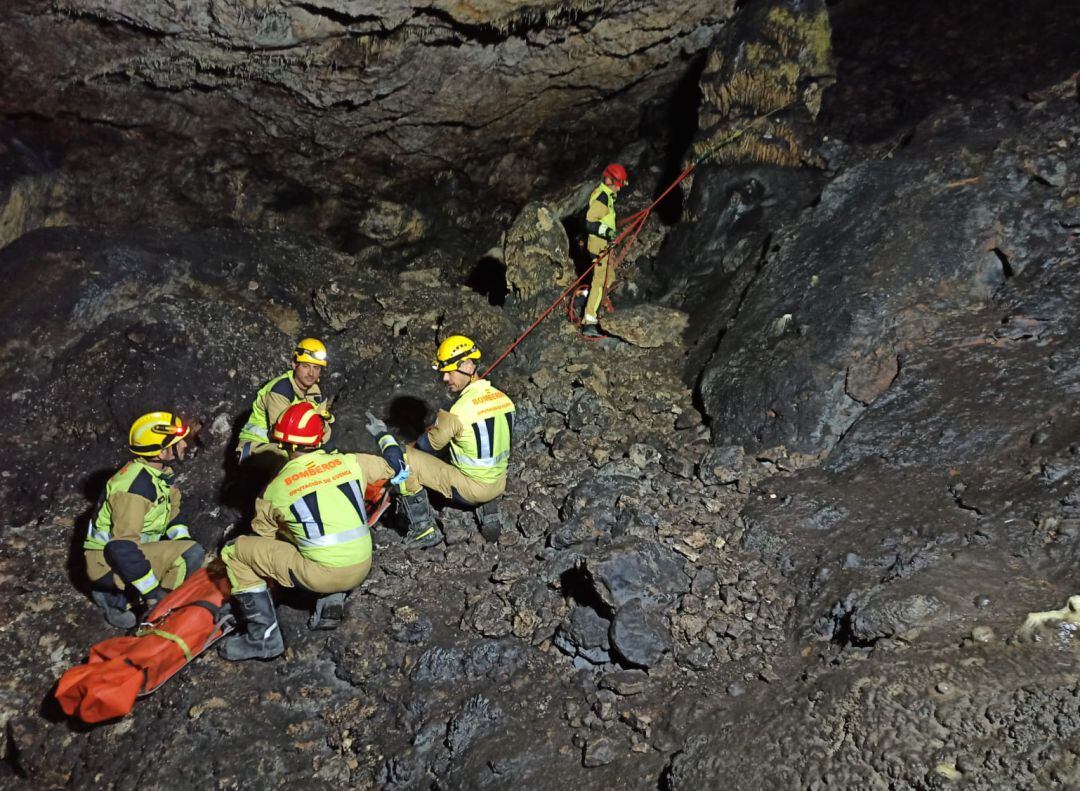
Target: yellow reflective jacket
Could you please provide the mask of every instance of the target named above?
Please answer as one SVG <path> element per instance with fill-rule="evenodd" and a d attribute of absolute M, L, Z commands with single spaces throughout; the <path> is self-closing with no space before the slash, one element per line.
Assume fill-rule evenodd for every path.
<path fill-rule="evenodd" d="M 459 429 L 448 439 L 451 461 L 462 473 L 475 480 L 486 483 L 495 482 L 506 474 L 512 438 L 515 407 L 511 399 L 493 386 L 487 379 L 478 379 L 465 387 L 449 411 L 459 424 Z M 438 440 L 438 429 L 428 436 L 433 440 Z M 444 444 L 440 442 L 436 450 Z"/>
<path fill-rule="evenodd" d="M 361 563 L 371 557 L 372 545 L 363 498 L 365 484 L 362 471 L 354 455 L 317 450 L 289 460 L 267 487 L 261 499 L 269 505 L 277 525 L 260 524 L 270 519 L 266 509 L 257 504 L 254 528 L 258 533 L 273 532 L 277 526 L 286 527 L 288 538 L 306 558 L 328 566 L 339 567 Z"/>
<path fill-rule="evenodd" d="M 257 393 L 252 403 L 250 416 L 238 435 L 238 451 L 246 443 L 273 443 L 272 432 L 274 423 L 289 406 L 304 401 L 308 401 L 316 405 L 321 404 L 324 399 L 318 384 L 313 385 L 306 394 L 300 394 L 296 388 L 292 370 L 267 381 Z M 331 428 L 327 425 L 324 441 L 328 440 Z"/>
<path fill-rule="evenodd" d="M 143 543 L 151 543 L 166 538 L 187 538 L 187 528 L 178 528 L 183 534 L 170 535 L 170 522 L 179 514 L 180 492 L 171 485 L 171 470 L 152 467 L 138 457 L 130 461 L 108 480 L 101 504 L 90 521 L 83 547 L 90 550 L 102 550 L 112 538 L 130 539 Z"/>
<path fill-rule="evenodd" d="M 590 196 L 586 219 L 586 223 L 589 234 L 607 240 L 615 238 L 617 225 L 615 208 L 616 192 L 602 182 L 593 191 Z"/>

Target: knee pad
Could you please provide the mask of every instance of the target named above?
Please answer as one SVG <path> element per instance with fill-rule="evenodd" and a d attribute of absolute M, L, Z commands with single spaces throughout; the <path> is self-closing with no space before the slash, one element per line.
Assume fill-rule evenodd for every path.
<path fill-rule="evenodd" d="M 124 578 L 124 570 L 137 571 L 150 566 L 136 543 L 130 540 L 111 540 L 105 546 L 103 551 L 104 557 L 109 566 Z"/>
<path fill-rule="evenodd" d="M 190 577 L 193 573 L 201 568 L 205 559 L 205 550 L 201 544 L 195 543 L 194 545 L 185 550 L 181 557 L 185 564 L 186 568 L 185 578 Z"/>

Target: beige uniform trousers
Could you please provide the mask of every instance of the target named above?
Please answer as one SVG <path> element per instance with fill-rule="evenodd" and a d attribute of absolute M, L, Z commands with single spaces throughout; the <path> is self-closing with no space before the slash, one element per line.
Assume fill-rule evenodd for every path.
<path fill-rule="evenodd" d="M 361 563 L 339 567 L 324 565 L 304 557 L 296 546 L 285 540 L 249 535 L 240 537 L 222 553 L 234 594 L 265 589 L 265 580 L 273 580 L 284 587 L 294 587 L 296 583 L 315 593 L 326 594 L 349 591 L 360 585 L 370 572 L 371 558 Z"/>
<path fill-rule="evenodd" d="M 609 275 L 612 280 L 615 274 L 614 267 L 609 266 L 610 252 L 598 259 L 597 263 L 593 270 L 589 291 L 584 312 L 587 317 L 597 318 L 601 302 L 606 291 L 610 284 Z M 589 234 L 588 240 L 588 251 L 595 259 L 608 248 L 608 243 L 600 237 Z"/>
<path fill-rule="evenodd" d="M 416 448 L 409 448 L 406 453 L 411 472 L 402 489 L 406 493 L 415 493 L 420 486 L 437 491 L 447 498 L 452 498 L 454 489 L 463 498 L 472 504 L 480 505 L 488 502 L 503 494 L 506 484 L 506 475 L 491 483 L 485 483 L 469 477 L 454 466 Z M 371 482 L 392 477 L 394 472 L 382 457 L 369 454 L 355 454 L 362 469 L 365 480 Z"/>
<path fill-rule="evenodd" d="M 184 539 L 164 540 L 147 543 L 139 543 L 139 548 L 150 564 L 155 575 L 164 587 L 173 589 L 183 583 L 186 575 L 186 564 L 181 556 L 185 551 L 195 545 L 196 541 Z M 97 583 L 108 574 L 112 573 L 112 569 L 106 561 L 102 550 L 85 550 L 86 568 L 88 577 L 93 583 Z M 122 579 L 113 573 L 113 584 L 122 591 L 126 586 Z"/>

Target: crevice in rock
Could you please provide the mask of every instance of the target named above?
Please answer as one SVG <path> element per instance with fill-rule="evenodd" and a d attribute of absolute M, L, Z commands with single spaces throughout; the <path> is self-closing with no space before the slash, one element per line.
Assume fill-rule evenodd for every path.
<path fill-rule="evenodd" d="M 578 604 L 590 608 L 603 617 L 609 620 L 613 618 L 615 614 L 614 610 L 603 601 L 597 593 L 594 585 L 590 582 L 587 572 L 583 566 L 575 566 L 564 571 L 560 577 L 560 587 L 563 595 L 570 598 Z"/>
<path fill-rule="evenodd" d="M 853 606 L 845 608 L 841 602 L 836 607 L 841 608 L 839 613 L 834 613 L 833 631 L 829 641 L 843 648 L 873 648 L 881 637 L 875 637 L 870 639 L 859 637 L 854 622 L 857 608 Z"/>
<path fill-rule="evenodd" d="M 511 38 L 523 38 L 529 33 L 559 27 L 564 24 L 576 24 L 583 18 L 603 9 L 603 4 L 585 2 L 578 9 L 572 4 L 563 5 L 556 9 L 545 11 L 527 9 L 509 17 L 502 24 L 494 23 L 471 24 L 458 19 L 444 9 L 428 6 L 415 11 L 410 21 L 426 17 L 443 23 L 454 32 L 460 33 L 464 37 L 487 46 L 503 43 Z"/>
<path fill-rule="evenodd" d="M 125 30 L 156 39 L 163 39 L 169 37 L 167 33 L 125 18 L 104 16 L 92 12 L 66 6 L 57 5 L 50 13 L 57 16 L 71 20 L 76 20 L 88 23 L 102 29 L 107 29 L 117 27 Z"/>
<path fill-rule="evenodd" d="M 19 747 L 11 731 L 11 725 L 9 722 L 4 734 L 5 748 L 3 754 L 2 763 L 12 775 L 24 779 L 28 778 L 28 774 L 21 764 Z"/>
<path fill-rule="evenodd" d="M 313 15 L 322 17 L 347 27 L 359 23 L 376 23 L 381 25 L 382 17 L 372 14 L 357 14 L 349 13 L 338 8 L 331 8 L 308 3 L 294 3 L 293 7 L 301 9 Z M 369 34 L 372 31 L 364 31 Z"/>
<path fill-rule="evenodd" d="M 662 174 L 657 181 L 657 187 L 653 194 L 654 199 L 659 197 L 660 192 L 678 176 L 684 167 L 684 159 L 698 129 L 698 116 L 701 99 L 700 80 L 707 59 L 703 55 L 693 59 L 675 87 L 669 100 L 664 107 L 663 113 L 651 113 L 648 117 L 662 117 L 664 128 L 656 130 L 652 133 L 667 137 L 667 150 Z M 672 225 L 681 219 L 685 197 L 685 189 L 675 188 L 655 209 L 656 216 L 666 225 Z"/>
<path fill-rule="evenodd" d="M 963 486 L 957 486 L 955 487 L 950 487 L 950 494 L 956 506 L 962 510 L 973 513 L 979 517 L 984 516 L 983 511 L 979 508 L 969 504 L 964 501 L 962 496 Z"/>
<path fill-rule="evenodd" d="M 738 316 L 751 288 L 767 262 L 773 238 L 772 234 L 767 234 L 762 242 L 758 259 L 752 276 L 748 279 L 741 292 L 729 319 L 729 323 Z M 695 379 L 692 391 L 693 402 L 695 406 L 703 416 L 705 424 L 709 425 L 711 421 L 707 408 L 702 398 L 701 393 L 702 379 L 709 365 L 705 365 Z M 726 333 L 726 329 L 721 329 L 718 334 L 709 353 L 705 358 L 706 361 L 711 361 L 717 353 Z"/>
<path fill-rule="evenodd" d="M 996 247 L 991 250 L 1001 263 L 1003 275 L 1006 280 L 1012 278 L 1015 274 L 1015 272 L 1008 257 L 1001 248 Z"/>

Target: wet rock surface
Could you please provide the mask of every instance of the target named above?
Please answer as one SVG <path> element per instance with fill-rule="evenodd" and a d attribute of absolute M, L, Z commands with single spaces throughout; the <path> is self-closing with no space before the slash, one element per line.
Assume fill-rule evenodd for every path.
<path fill-rule="evenodd" d="M 656 231 L 633 266 L 644 297 L 689 317 L 686 331 L 655 348 L 585 343 L 567 322 L 551 319 L 492 375 L 519 406 L 501 531 L 485 539 L 472 514 L 441 507 L 445 545 L 407 555 L 390 517 L 376 531 L 373 573 L 350 597 L 337 632 L 308 632 L 303 600 L 279 605 L 287 652 L 276 661 L 235 666 L 205 655 L 119 722 L 84 729 L 64 721 L 49 697 L 55 678 L 109 632 L 78 585 L 84 520 L 122 452 L 128 422 L 150 406 L 167 405 L 203 420 L 202 447 L 179 474 L 195 535 L 212 549 L 244 526 L 240 494 L 225 484 L 236 425 L 260 382 L 284 369 L 293 339 L 311 333 L 329 341 L 338 448 L 371 451 L 363 413 L 372 408 L 411 438 L 445 398 L 428 365 L 434 343 L 452 331 L 475 335 L 490 362 L 556 293 L 569 237 L 540 203 L 495 218 L 502 245 L 482 212 L 457 214 L 445 249 L 417 251 L 416 234 L 439 234 L 454 207 L 431 211 L 390 199 L 363 216 L 369 246 L 353 252 L 283 233 L 39 228 L 0 250 L 1 293 L 0 404 L 14 429 L 3 434 L 0 648 L 10 669 L 0 686 L 4 781 L 42 787 L 285 786 L 383 788 L 930 788 L 1071 787 L 1077 784 L 1076 628 L 1068 608 L 1018 636 L 1028 612 L 1053 610 L 1077 593 L 1080 528 L 1080 392 L 1076 79 L 1027 85 L 1027 93 L 938 98 L 904 146 L 847 136 L 820 147 L 826 169 L 806 171 L 757 164 L 697 172 L 680 222 Z M 463 257 L 490 249 L 506 269 L 507 301 L 462 284 Z M 25 158 L 4 169 L 5 185 L 39 173 Z M 51 223 L 38 212 L 17 229 Z"/>

